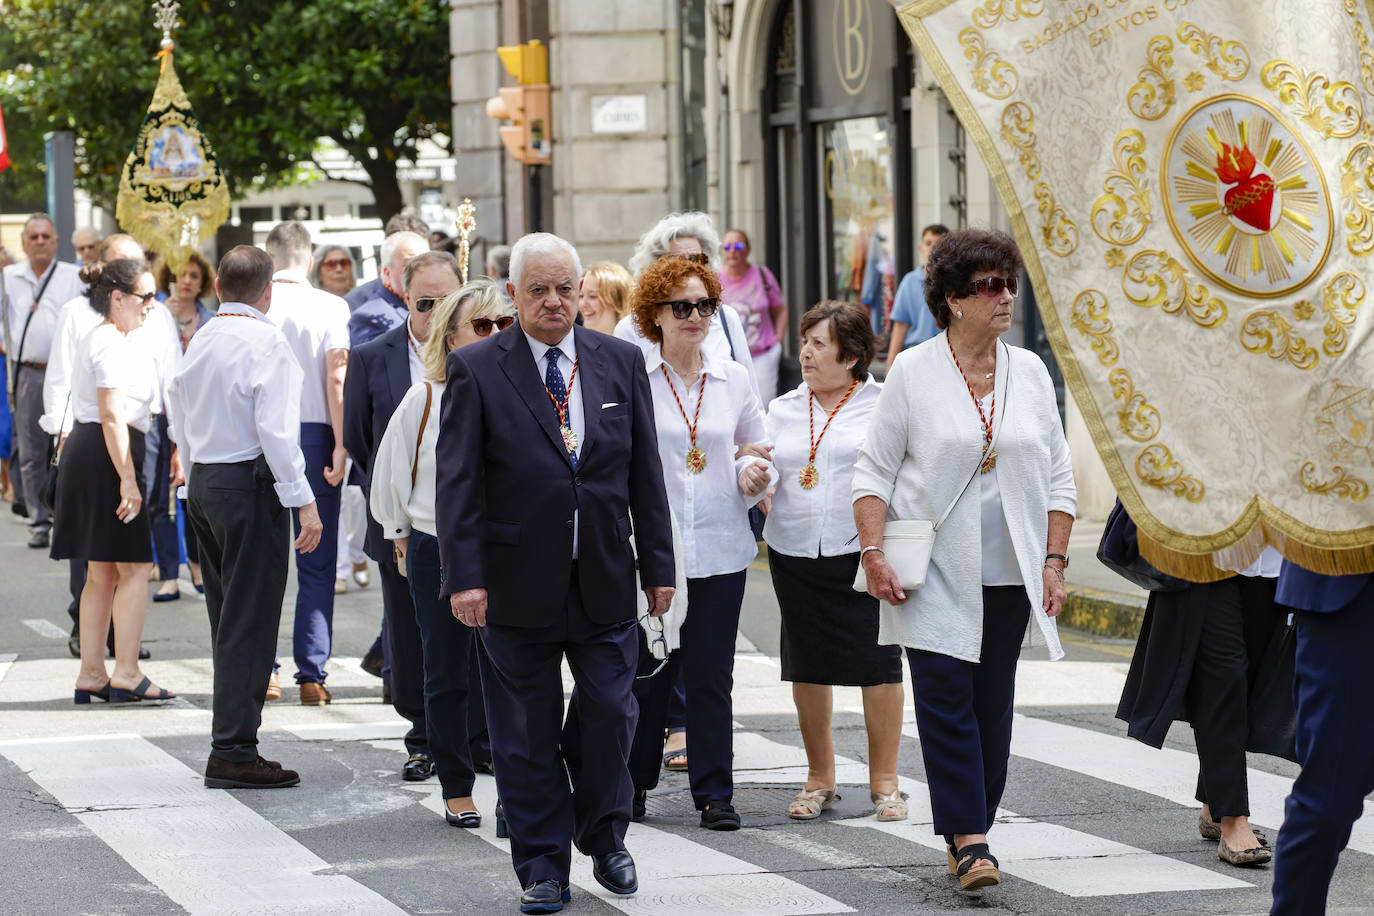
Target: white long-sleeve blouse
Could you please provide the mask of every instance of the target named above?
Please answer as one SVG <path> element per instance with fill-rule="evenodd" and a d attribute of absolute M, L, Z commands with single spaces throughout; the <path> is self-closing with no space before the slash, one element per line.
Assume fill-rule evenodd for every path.
<path fill-rule="evenodd" d="M 888 519 L 938 519 L 980 461 L 984 433 L 978 413 L 942 334 L 898 355 L 879 396 L 855 470 L 851 499 L 875 495 L 888 505 Z M 1063 656 L 1055 625 L 1042 608 L 1043 568 L 1050 510 L 1073 514 L 1077 505 L 1071 460 L 1048 371 L 1037 355 L 1021 348 L 999 345 L 994 385 L 997 412 L 1003 415 L 995 444 L 997 481 L 1008 531 L 1034 617 L 1044 635 L 1052 660 Z M 879 644 L 900 644 L 977 663 L 982 647 L 982 499 L 977 480 L 961 496 L 935 538 L 926 584 L 899 606 L 881 604 Z"/>
<path fill-rule="evenodd" d="M 444 391 L 443 384 L 423 380 L 411 386 L 393 414 L 377 450 L 371 477 L 370 507 L 386 538 L 392 540 L 410 537 L 412 528 L 437 537 L 435 499 L 435 460 L 441 399 Z M 431 393 L 430 411 L 421 437 L 421 422 L 424 415 L 427 387 Z M 418 443 L 419 459 L 414 487 L 411 483 L 411 471 Z"/>

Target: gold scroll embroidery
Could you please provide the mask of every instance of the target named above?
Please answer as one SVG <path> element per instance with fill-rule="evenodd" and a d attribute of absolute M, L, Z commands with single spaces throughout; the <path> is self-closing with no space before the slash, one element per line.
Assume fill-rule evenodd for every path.
<path fill-rule="evenodd" d="M 1130 111 L 1143 120 L 1156 120 L 1164 116 L 1175 103 L 1175 85 L 1167 70 L 1173 65 L 1173 42 L 1166 36 L 1156 36 L 1149 41 L 1146 50 L 1146 65 L 1140 69 L 1137 81 L 1127 93 L 1127 103 Z"/>
<path fill-rule="evenodd" d="M 1224 40 L 1219 36 L 1207 32 L 1194 23 L 1184 22 L 1177 31 L 1177 37 L 1197 55 L 1203 59 L 1207 68 L 1223 80 L 1240 81 L 1248 74 L 1250 67 L 1249 53 L 1241 42 Z"/>
<path fill-rule="evenodd" d="M 1145 442 L 1155 437 L 1160 431 L 1161 420 L 1158 411 L 1149 403 L 1144 395 L 1136 390 L 1130 374 L 1125 369 L 1115 369 L 1108 375 L 1108 380 L 1111 385 L 1114 398 L 1122 403 L 1122 407 L 1118 410 L 1118 418 L 1122 431 L 1128 436 L 1136 441 Z"/>
<path fill-rule="evenodd" d="M 1073 302 L 1071 313 L 1071 324 L 1074 329 L 1088 338 L 1092 349 L 1102 366 L 1112 366 L 1119 360 L 1119 347 L 1112 334 L 1113 324 L 1109 318 L 1109 307 L 1105 294 L 1095 288 L 1081 291 Z"/>
<path fill-rule="evenodd" d="M 1254 311 L 1247 317 L 1240 330 L 1241 344 L 1247 351 L 1258 354 L 1265 354 L 1276 360 L 1286 359 L 1298 369 L 1309 370 L 1315 367 L 1319 360 L 1318 352 L 1309 346 L 1304 338 L 1293 333 L 1293 326 L 1274 309 Z"/>
<path fill-rule="evenodd" d="M 1337 356 L 1346 350 L 1348 339 L 1348 327 L 1354 323 L 1357 311 L 1365 296 L 1365 285 L 1354 273 L 1344 271 L 1333 276 L 1324 289 L 1322 310 L 1328 318 L 1322 329 L 1325 339 L 1322 349 L 1329 356 Z"/>
<path fill-rule="evenodd" d="M 1135 466 L 1138 477 L 1147 485 L 1160 489 L 1191 502 L 1198 502 L 1205 496 L 1205 486 L 1200 480 L 1186 474 L 1167 446 L 1157 443 L 1145 448 L 1136 459 Z"/>
<path fill-rule="evenodd" d="M 1044 182 L 1038 182 L 1034 189 L 1034 193 L 1042 219 L 1042 238 L 1046 249 L 1057 256 L 1066 257 L 1078 247 L 1079 235 L 1077 226 L 1067 215 L 1063 207 L 1059 206 L 1049 185 Z"/>
<path fill-rule="evenodd" d="M 971 79 L 975 88 L 994 99 L 1005 99 L 1017 90 L 1019 75 L 1016 69 L 1001 57 L 997 51 L 988 48 L 981 32 L 974 28 L 965 28 L 959 35 L 959 41 L 964 50 L 964 55 L 972 64 Z"/>
<path fill-rule="evenodd" d="M 1328 495 L 1359 501 L 1365 500 L 1369 492 L 1369 485 L 1362 479 L 1349 474 L 1343 466 L 1335 465 L 1330 469 L 1335 479 L 1323 480 L 1317 476 L 1317 465 L 1309 460 L 1300 467 L 1300 479 L 1305 489 L 1315 494 Z"/>
<path fill-rule="evenodd" d="M 1145 150 L 1145 139 L 1140 131 L 1129 129 L 1118 134 L 1113 145 L 1113 156 L 1116 167 L 1102 182 L 1104 193 L 1094 204 L 1091 211 L 1091 222 L 1093 230 L 1102 240 L 1114 245 L 1131 245 L 1142 237 L 1151 221 L 1151 214 L 1148 181 L 1145 177 L 1147 164 L 1143 154 Z"/>
<path fill-rule="evenodd" d="M 1166 313 L 1185 312 L 1191 320 L 1202 327 L 1211 328 L 1224 323 L 1227 317 L 1227 307 L 1224 302 L 1211 295 L 1210 290 L 1202 284 L 1190 284 L 1188 273 L 1181 263 L 1163 250 L 1143 250 L 1131 257 L 1122 276 L 1123 291 L 1130 302 L 1141 307 L 1160 307 Z"/>
<path fill-rule="evenodd" d="M 1363 120 L 1362 103 L 1354 84 L 1344 81 L 1333 82 L 1321 73 L 1308 73 L 1290 62 L 1282 60 L 1272 60 L 1261 70 L 1261 79 L 1265 86 L 1276 91 L 1281 101 L 1292 109 L 1304 123 L 1324 137 L 1341 139 L 1351 137 L 1359 131 Z"/>

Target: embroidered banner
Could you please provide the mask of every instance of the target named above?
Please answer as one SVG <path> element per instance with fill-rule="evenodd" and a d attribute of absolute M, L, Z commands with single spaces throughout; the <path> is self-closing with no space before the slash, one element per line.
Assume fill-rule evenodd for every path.
<path fill-rule="evenodd" d="M 1374 305 L 1366 302 L 1374 274 L 1374 32 L 1368 0 L 916 0 L 892 0 L 927 66 L 933 70 L 992 174 L 1023 251 L 1053 349 L 1122 501 L 1139 526 L 1146 557 L 1168 572 L 1198 580 L 1218 578 L 1213 559 L 1248 564 L 1269 543 L 1308 568 L 1326 573 L 1374 571 L 1374 386 Z"/>

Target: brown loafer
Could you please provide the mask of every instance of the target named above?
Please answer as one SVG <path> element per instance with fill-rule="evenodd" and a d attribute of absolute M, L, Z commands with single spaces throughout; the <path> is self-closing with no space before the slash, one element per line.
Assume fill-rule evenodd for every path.
<path fill-rule="evenodd" d="M 269 677 L 264 699 L 268 702 L 278 700 L 282 697 L 282 694 L 277 673 L 273 672 Z"/>
<path fill-rule="evenodd" d="M 1218 845 L 1218 855 L 1220 859 L 1238 867 L 1255 867 L 1263 865 L 1271 861 L 1273 852 L 1266 846 L 1257 846 L 1249 849 L 1237 850 L 1230 848 L 1223 838 Z"/>
<path fill-rule="evenodd" d="M 252 762 L 233 762 L 210 756 L 207 762 L 203 784 L 208 788 L 266 789 L 291 787 L 299 784 L 299 774 L 295 771 L 283 769 L 279 763 L 266 760 L 259 756 Z"/>
<path fill-rule="evenodd" d="M 332 696 L 328 689 L 323 684 L 310 682 L 300 684 L 300 704 L 306 706 L 322 706 L 330 703 Z"/>

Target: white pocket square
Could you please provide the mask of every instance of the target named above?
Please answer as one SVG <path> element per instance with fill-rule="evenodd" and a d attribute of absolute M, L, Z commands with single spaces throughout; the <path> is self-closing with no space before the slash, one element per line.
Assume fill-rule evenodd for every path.
<path fill-rule="evenodd" d="M 619 406 L 619 402 L 607 402 L 602 405 L 601 409 L 605 410 L 606 409 L 614 407 Z"/>

